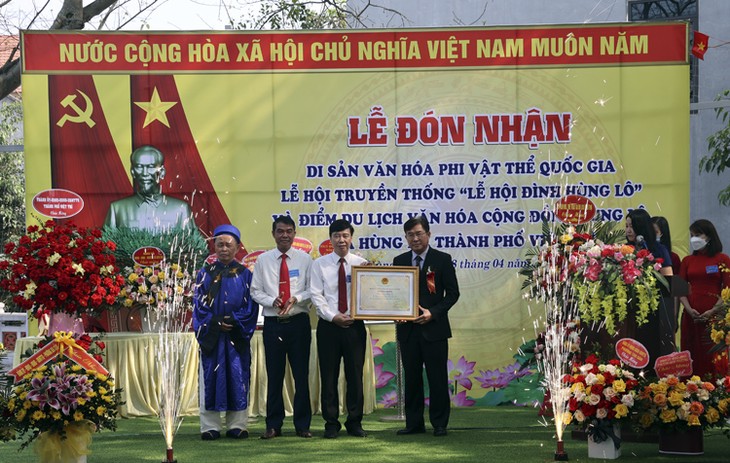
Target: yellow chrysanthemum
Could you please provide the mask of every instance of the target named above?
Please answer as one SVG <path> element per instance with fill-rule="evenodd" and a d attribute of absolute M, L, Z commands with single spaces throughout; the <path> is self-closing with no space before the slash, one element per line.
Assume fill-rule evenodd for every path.
<path fill-rule="evenodd" d="M 73 417 L 74 421 L 80 421 L 84 419 L 84 415 L 81 411 L 77 410 L 74 414 Z"/>
<path fill-rule="evenodd" d="M 44 412 L 40 410 L 35 410 L 31 416 L 31 421 L 38 421 L 46 417 L 46 416 Z"/>
<path fill-rule="evenodd" d="M 107 410 L 106 407 L 100 406 L 96 408 L 96 411 L 97 415 L 102 416 L 106 413 Z"/>
<path fill-rule="evenodd" d="M 711 331 L 711 337 L 712 341 L 716 344 L 718 344 L 722 343 L 725 337 L 725 332 L 720 330 L 716 330 L 714 327 Z"/>

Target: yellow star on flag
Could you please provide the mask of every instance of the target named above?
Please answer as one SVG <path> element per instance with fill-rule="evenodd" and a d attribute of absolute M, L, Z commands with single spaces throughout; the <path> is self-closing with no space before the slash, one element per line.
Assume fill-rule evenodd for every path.
<path fill-rule="evenodd" d="M 160 99 L 157 88 L 155 87 L 152 94 L 150 102 L 133 102 L 147 113 L 143 125 L 143 129 L 156 120 L 158 120 L 169 128 L 170 126 L 166 114 L 168 110 L 177 104 L 177 102 L 164 102 Z"/>

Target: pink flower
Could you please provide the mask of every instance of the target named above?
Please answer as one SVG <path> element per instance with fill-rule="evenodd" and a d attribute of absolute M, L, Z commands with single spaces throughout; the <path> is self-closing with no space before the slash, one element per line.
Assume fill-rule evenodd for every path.
<path fill-rule="evenodd" d="M 467 397 L 465 389 L 463 390 L 456 395 L 451 395 L 451 401 L 455 406 L 464 407 L 469 407 L 474 405 L 477 402 Z"/>
<path fill-rule="evenodd" d="M 395 391 L 391 391 L 384 394 L 379 402 L 385 408 L 389 408 L 393 407 L 397 405 L 398 401 L 397 393 Z"/>
<path fill-rule="evenodd" d="M 480 376 L 477 376 L 475 379 L 481 383 L 481 387 L 486 389 L 490 388 L 499 389 L 505 387 L 510 381 L 509 376 L 502 373 L 498 368 L 494 370 L 480 371 Z"/>
<path fill-rule="evenodd" d="M 377 346 L 377 341 L 378 343 L 379 339 L 371 338 L 371 343 L 373 355 L 373 357 L 375 357 L 383 354 L 384 352 L 381 348 Z"/>
<path fill-rule="evenodd" d="M 448 360 L 447 365 L 450 377 L 453 373 L 453 380 L 463 387 L 470 390 L 473 385 L 469 376 L 473 374 L 476 362 L 470 362 L 466 360 L 464 356 L 461 356 L 456 365 L 454 365 L 451 359 Z"/>
<path fill-rule="evenodd" d="M 387 371 L 383 371 L 384 364 L 381 363 L 376 365 L 375 366 L 376 388 L 381 388 L 385 387 L 388 383 L 395 375 L 392 373 Z"/>
<path fill-rule="evenodd" d="M 595 259 L 591 259 L 590 263 L 584 273 L 585 277 L 588 281 L 594 281 L 594 282 L 599 280 L 601 271 L 603 267 L 600 261 Z"/>
<path fill-rule="evenodd" d="M 629 260 L 622 263 L 622 279 L 625 284 L 629 285 L 633 284 L 637 277 L 641 276 L 642 270 L 636 267 L 634 262 Z"/>

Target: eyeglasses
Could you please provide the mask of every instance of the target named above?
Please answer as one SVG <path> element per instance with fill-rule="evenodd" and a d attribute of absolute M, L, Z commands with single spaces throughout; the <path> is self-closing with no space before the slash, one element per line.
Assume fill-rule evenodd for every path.
<path fill-rule="evenodd" d="M 427 233 L 422 231 L 418 231 L 420 232 L 414 232 L 416 233 L 410 232 L 406 233 L 406 238 L 409 240 L 411 240 L 415 238 L 419 238 L 419 239 L 427 235 Z"/>

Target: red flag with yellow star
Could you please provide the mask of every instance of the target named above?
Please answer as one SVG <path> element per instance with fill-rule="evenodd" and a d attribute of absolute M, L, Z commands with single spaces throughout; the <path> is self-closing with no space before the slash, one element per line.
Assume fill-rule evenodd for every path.
<path fill-rule="evenodd" d="M 693 55 L 700 59 L 704 60 L 704 55 L 708 48 L 709 36 L 698 31 L 694 31 L 693 47 L 691 51 Z"/>
<path fill-rule="evenodd" d="M 165 156 L 165 168 L 168 176 L 162 183 L 164 193 L 190 203 L 196 224 L 206 235 L 211 236 L 214 228 L 223 223 L 229 223 L 229 218 L 220 201 L 203 162 L 186 115 L 173 75 L 132 75 L 131 80 L 132 143 L 135 148 L 144 145 L 151 145 L 160 150 Z"/>

